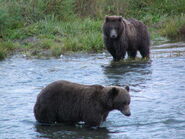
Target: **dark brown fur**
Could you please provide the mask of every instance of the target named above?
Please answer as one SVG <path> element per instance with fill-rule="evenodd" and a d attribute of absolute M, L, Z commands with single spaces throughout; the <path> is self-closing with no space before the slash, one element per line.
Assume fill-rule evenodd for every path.
<path fill-rule="evenodd" d="M 104 87 L 100 85 L 83 85 L 66 81 L 60 80 L 62 81 L 57 81 L 50 84 L 43 89 L 38 96 L 36 103 L 34 107 L 34 113 L 36 120 L 42 123 L 50 123 L 61 122 L 74 124 L 80 121 L 84 121 L 86 125 L 93 126 L 99 126 L 101 122 L 105 120 L 109 112 L 114 109 L 117 109 L 127 116 L 130 116 L 129 105 L 130 101 L 130 97 L 128 92 L 129 88 L 113 87 Z"/>
<path fill-rule="evenodd" d="M 111 54 L 113 56 L 114 60 L 119 60 L 125 57 L 126 51 L 128 55 L 128 56 L 132 58 L 135 58 L 137 53 L 137 51 L 139 51 L 143 58 L 149 58 L 149 56 L 150 50 L 149 52 L 150 41 L 149 32 L 147 31 L 147 27 L 141 22 L 137 20 L 133 19 L 125 19 L 120 16 L 106 16 L 104 25 L 103 26 L 104 43 L 107 49 Z M 118 35 L 116 38 L 111 38 L 110 35 L 110 30 L 114 28 L 115 28 Z"/>

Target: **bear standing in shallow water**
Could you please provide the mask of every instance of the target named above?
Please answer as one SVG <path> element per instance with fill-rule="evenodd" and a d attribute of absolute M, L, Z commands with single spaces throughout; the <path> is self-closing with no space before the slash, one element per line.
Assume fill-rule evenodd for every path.
<path fill-rule="evenodd" d="M 49 123 L 62 122 L 67 123 L 74 124 L 81 121 L 84 121 L 86 125 L 91 126 L 99 126 L 101 122 L 106 120 L 109 112 L 115 109 L 120 111 L 122 113 L 127 116 L 131 115 L 129 107 L 130 101 L 129 88 L 128 86 L 124 88 L 116 86 L 109 86 L 105 87 L 100 85 L 83 85 L 66 81 L 60 80 L 62 81 L 57 81 L 50 84 L 43 89 L 38 96 L 36 103 L 34 107 L 34 113 L 36 120 L 42 123 Z"/>
<path fill-rule="evenodd" d="M 107 49 L 111 54 L 112 55 L 114 60 L 117 61 L 125 57 L 126 51 L 130 58 L 135 58 L 137 53 L 137 51 L 139 51 L 142 57 L 145 58 L 149 58 L 150 48 L 149 49 L 150 44 L 150 40 L 149 33 L 147 30 L 147 27 L 141 22 L 137 20 L 133 19 L 124 19 L 123 17 L 119 16 L 106 16 L 105 19 L 104 26 L 103 24 L 103 29 L 104 43 Z"/>

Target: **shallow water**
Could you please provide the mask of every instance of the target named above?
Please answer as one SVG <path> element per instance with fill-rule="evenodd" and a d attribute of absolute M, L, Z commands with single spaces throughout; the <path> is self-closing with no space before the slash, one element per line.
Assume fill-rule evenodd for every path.
<path fill-rule="evenodd" d="M 144 61 L 140 60 L 132 61 L 111 62 L 112 59 L 110 55 L 106 53 L 98 54 L 82 54 L 68 55 L 64 56 L 59 59 L 29 59 L 22 56 L 15 56 L 0 62 L 0 139 L 9 139 L 16 138 L 20 139 L 39 138 L 39 139 L 48 138 L 87 139 L 185 139 L 185 43 L 176 43 L 174 44 L 166 44 L 152 47 L 151 54 L 151 61 Z M 62 79 L 85 84 L 119 85 L 129 85 L 131 89 L 130 93 L 132 98 L 131 107 L 132 116 L 128 117 L 123 116 L 119 111 L 112 111 L 109 115 L 107 121 L 102 124 L 100 129 L 87 129 L 81 126 L 72 126 L 57 124 L 59 125 L 43 126 L 39 125 L 36 121 L 33 114 L 33 108 L 37 95 L 43 87 L 55 80 L 59 80 Z"/>

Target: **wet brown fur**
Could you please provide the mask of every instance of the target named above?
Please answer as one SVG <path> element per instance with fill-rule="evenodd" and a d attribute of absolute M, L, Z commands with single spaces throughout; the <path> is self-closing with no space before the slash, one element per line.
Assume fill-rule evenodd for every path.
<path fill-rule="evenodd" d="M 105 21 L 103 25 L 103 29 L 104 43 L 107 49 L 111 54 L 113 56 L 114 60 L 119 60 L 125 57 L 126 51 L 130 58 L 135 58 L 137 53 L 137 51 L 139 51 L 143 58 L 149 58 L 150 50 L 149 45 L 150 47 L 150 38 L 148 30 L 147 32 L 147 27 L 141 22 L 135 19 L 124 19 L 123 17 L 119 16 L 106 16 L 105 19 Z M 118 31 L 119 36 L 115 39 L 110 38 L 109 34 L 110 32 L 111 27 L 112 28 L 114 27 L 118 28 L 117 33 Z"/>
<path fill-rule="evenodd" d="M 36 103 L 34 107 L 34 113 L 36 120 L 42 123 L 50 123 L 61 122 L 73 124 L 80 121 L 84 121 L 86 125 L 93 126 L 99 126 L 101 122 L 105 120 L 111 110 L 117 109 L 119 102 L 126 104 L 124 105 L 129 105 L 130 101 L 130 97 L 128 92 L 126 89 L 118 87 L 106 87 L 99 85 L 83 85 L 66 81 L 61 80 L 52 83 L 45 87 L 40 93 L 37 98 Z M 124 99 L 120 100 L 121 96 L 116 98 L 120 101 L 118 102 L 114 102 L 114 98 L 120 94 L 122 94 Z"/>

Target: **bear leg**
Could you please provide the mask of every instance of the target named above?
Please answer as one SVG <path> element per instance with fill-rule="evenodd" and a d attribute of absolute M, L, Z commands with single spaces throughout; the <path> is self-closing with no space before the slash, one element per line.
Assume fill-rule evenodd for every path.
<path fill-rule="evenodd" d="M 117 50 L 116 53 L 116 58 L 113 59 L 116 61 L 118 61 L 125 58 L 126 52 L 126 50 L 124 49 L 120 50 Z"/>
<path fill-rule="evenodd" d="M 99 121 L 87 121 L 89 122 L 85 122 L 85 126 L 88 127 L 94 127 L 99 126 L 101 122 Z"/>
<path fill-rule="evenodd" d="M 149 58 L 149 53 L 150 53 L 149 51 L 149 47 L 142 47 L 139 51 L 143 59 L 144 58 Z"/>
<path fill-rule="evenodd" d="M 92 127 L 99 126 L 102 121 L 102 115 L 98 114 L 96 114 L 93 116 L 91 115 L 90 117 L 85 120 L 84 121 L 86 126 L 88 127 Z"/>
<path fill-rule="evenodd" d="M 108 115 L 109 112 L 107 112 L 103 114 L 103 121 L 106 121 L 106 119 Z"/>
<path fill-rule="evenodd" d="M 137 51 L 135 50 L 131 50 L 133 51 L 127 51 L 129 59 L 130 58 L 134 58 L 134 60 L 137 54 Z"/>
<path fill-rule="evenodd" d="M 118 61 L 118 59 L 116 55 L 116 51 L 112 48 L 107 48 L 109 52 L 112 56 L 114 60 L 114 61 Z"/>

